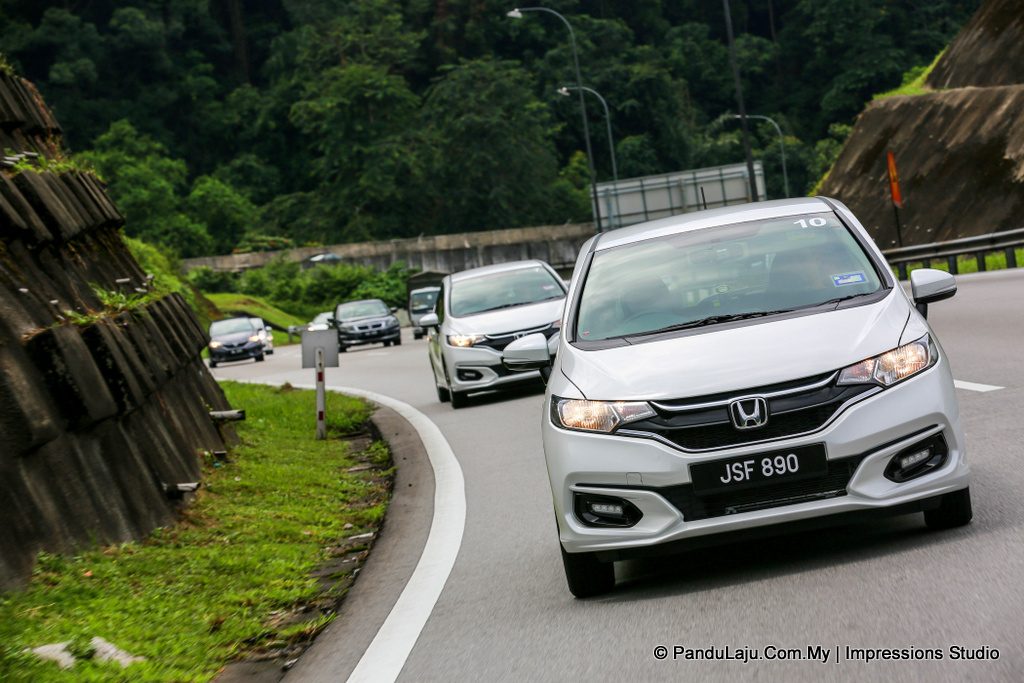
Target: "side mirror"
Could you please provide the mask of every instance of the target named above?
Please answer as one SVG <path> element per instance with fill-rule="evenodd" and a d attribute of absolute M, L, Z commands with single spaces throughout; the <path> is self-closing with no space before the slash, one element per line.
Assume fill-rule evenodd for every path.
<path fill-rule="evenodd" d="M 389 309 L 392 314 L 396 313 L 398 311 L 398 307 L 391 306 Z"/>
<path fill-rule="evenodd" d="M 433 327 L 437 327 L 439 323 L 438 319 L 437 314 L 432 312 L 425 315 L 421 318 L 419 323 L 420 327 L 426 328 Z"/>
<path fill-rule="evenodd" d="M 274 328 L 270 325 L 265 325 L 265 329 L 269 332 L 273 330 Z"/>
<path fill-rule="evenodd" d="M 551 365 L 551 357 L 547 339 L 541 332 L 525 336 L 510 343 L 505 349 L 502 355 L 503 365 L 508 369 L 514 371 L 525 371 L 545 368 Z"/>
<path fill-rule="evenodd" d="M 947 299 L 955 295 L 957 288 L 954 276 L 944 271 L 933 269 L 923 268 L 912 271 L 910 275 L 912 297 L 916 307 L 923 316 L 927 317 L 927 304 Z"/>

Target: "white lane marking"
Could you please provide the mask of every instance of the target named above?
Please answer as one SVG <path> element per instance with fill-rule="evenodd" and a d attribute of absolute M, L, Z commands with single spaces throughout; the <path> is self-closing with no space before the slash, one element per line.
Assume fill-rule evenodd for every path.
<path fill-rule="evenodd" d="M 348 679 L 348 683 L 387 682 L 392 683 L 396 680 L 439 598 L 459 552 L 464 531 L 466 510 L 464 477 L 460 466 L 450 446 L 438 427 L 424 414 L 408 404 L 382 394 L 357 388 L 329 385 L 330 390 L 361 397 L 393 409 L 410 422 L 423 442 L 434 474 L 435 484 L 432 522 L 426 543 L 413 573 L 392 609 Z M 313 384 L 294 384 L 295 388 L 312 389 Z M 240 380 L 249 383 L 261 383 L 253 380 Z"/>
<path fill-rule="evenodd" d="M 954 384 L 956 388 L 961 389 L 979 392 L 989 392 L 1004 389 L 1004 387 L 970 382 L 959 380 L 954 380 Z"/>

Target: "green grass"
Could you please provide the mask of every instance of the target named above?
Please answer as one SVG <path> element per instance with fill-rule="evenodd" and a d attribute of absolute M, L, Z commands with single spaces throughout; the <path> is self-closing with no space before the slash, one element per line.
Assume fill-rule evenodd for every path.
<path fill-rule="evenodd" d="M 926 79 L 944 54 L 945 49 L 934 58 L 930 65 L 914 67 L 905 73 L 902 84 L 898 87 L 889 91 L 875 95 L 872 100 L 877 100 L 895 96 L 915 96 L 934 92 L 934 90 L 926 84 Z"/>
<path fill-rule="evenodd" d="M 321 616 L 312 621 L 280 624 L 282 613 L 324 596 L 311 572 L 329 557 L 328 549 L 346 537 L 378 528 L 389 496 L 379 472 L 345 472 L 358 461 L 341 440 L 314 441 L 314 392 L 224 383 L 224 388 L 233 406 L 247 409 L 248 420 L 238 426 L 243 442 L 221 467 L 207 461 L 203 488 L 178 525 L 158 530 L 144 541 L 86 551 L 74 557 L 40 556 L 31 584 L 23 591 L 0 595 L 0 681 L 208 681 L 226 663 L 248 652 L 276 649 L 289 642 L 307 639 L 331 619 Z M 67 640 L 80 647 L 95 635 L 148 660 L 123 670 L 117 665 L 83 660 L 68 672 L 20 653 L 25 648 Z M 360 428 L 371 409 L 358 399 L 329 394 L 327 406 L 331 436 Z M 378 441 L 363 454 L 378 466 L 387 466 L 387 447 Z"/>
<path fill-rule="evenodd" d="M 985 253 L 985 265 L 987 271 L 1005 269 L 1007 265 L 1006 254 L 1002 251 Z M 958 274 L 966 274 L 978 272 L 977 261 L 974 255 L 958 255 L 957 260 Z M 923 262 L 910 263 L 907 267 L 908 274 L 917 268 L 929 267 L 948 272 L 949 268 L 946 259 L 934 259 L 930 266 Z M 1017 248 L 1015 252 L 1018 266 L 1024 266 L 1024 248 Z"/>
<path fill-rule="evenodd" d="M 308 321 L 285 311 L 273 305 L 259 297 L 234 293 L 213 293 L 204 295 L 225 315 L 245 315 L 260 317 L 274 328 L 272 332 L 275 346 L 289 344 L 286 329 L 292 325 L 302 326 Z"/>

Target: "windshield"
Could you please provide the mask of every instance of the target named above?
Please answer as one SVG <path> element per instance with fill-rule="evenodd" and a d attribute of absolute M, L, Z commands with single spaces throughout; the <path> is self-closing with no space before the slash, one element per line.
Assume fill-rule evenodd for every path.
<path fill-rule="evenodd" d="M 580 298 L 576 330 L 579 341 L 595 341 L 700 326 L 821 305 L 878 291 L 882 285 L 867 255 L 834 213 L 829 212 L 695 230 L 596 252 Z"/>
<path fill-rule="evenodd" d="M 459 317 L 495 310 L 563 298 L 564 292 L 561 285 L 547 269 L 541 266 L 536 266 L 489 274 L 453 282 L 450 298 L 452 315 Z"/>
<path fill-rule="evenodd" d="M 346 320 L 367 317 L 388 315 L 390 312 L 387 306 L 380 300 L 370 300 L 353 302 L 340 305 L 337 310 L 336 318 L 340 320 Z"/>
<path fill-rule="evenodd" d="M 254 327 L 248 318 L 235 318 L 231 319 L 213 322 L 210 327 L 209 334 L 212 337 L 243 333 L 250 333 L 254 331 Z"/>
<path fill-rule="evenodd" d="M 438 296 L 439 289 L 434 291 L 414 292 L 410 298 L 410 305 L 412 312 L 420 313 L 429 311 L 433 309 Z"/>

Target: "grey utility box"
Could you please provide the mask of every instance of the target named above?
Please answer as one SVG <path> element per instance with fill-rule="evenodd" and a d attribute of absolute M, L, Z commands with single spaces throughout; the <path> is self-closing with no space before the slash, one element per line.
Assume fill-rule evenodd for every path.
<path fill-rule="evenodd" d="M 302 332 L 302 368 L 316 368 L 316 352 L 318 348 L 324 350 L 324 367 L 339 367 L 339 354 L 338 335 L 337 331 L 332 329 L 311 331 L 307 330 Z"/>

